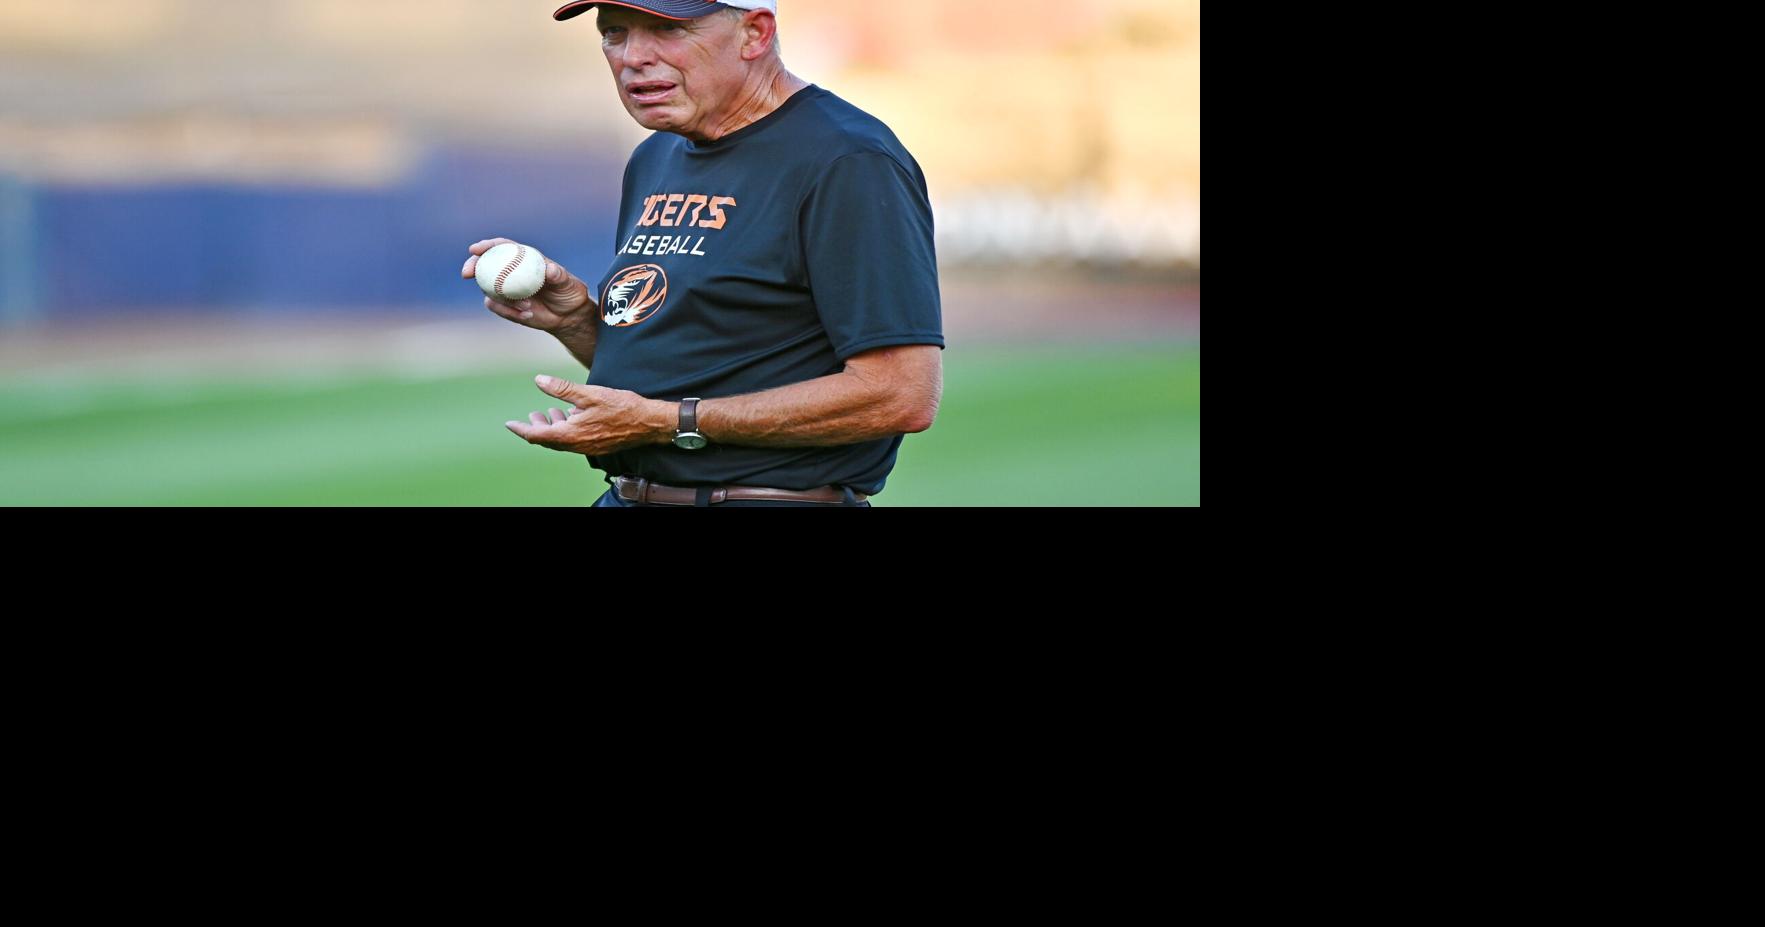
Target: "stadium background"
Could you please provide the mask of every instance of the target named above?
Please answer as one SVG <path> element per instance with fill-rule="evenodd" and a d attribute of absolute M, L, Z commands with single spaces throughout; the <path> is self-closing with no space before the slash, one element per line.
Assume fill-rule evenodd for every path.
<path fill-rule="evenodd" d="M 497 0 L 87 0 L 79 6 L 0 0 L 0 504 L 587 504 L 605 485 L 582 459 L 527 446 L 500 424 L 551 403 L 530 384 L 535 372 L 581 380 L 585 372 L 548 337 L 493 318 L 458 269 L 470 241 L 498 235 L 529 241 L 580 274 L 599 272 L 611 250 L 620 168 L 644 133 L 619 106 L 591 22 L 553 23 L 549 4 Z M 1199 4 L 1166 0 L 783 0 L 780 33 L 786 66 L 887 121 L 925 168 L 936 212 L 948 349 L 943 409 L 932 431 L 910 437 L 879 504 L 1199 504 Z M 487 190 L 476 180 L 492 172 L 516 181 Z"/>

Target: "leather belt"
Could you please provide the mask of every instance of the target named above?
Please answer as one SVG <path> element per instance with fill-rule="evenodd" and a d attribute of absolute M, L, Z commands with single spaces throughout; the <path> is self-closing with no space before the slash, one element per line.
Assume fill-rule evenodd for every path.
<path fill-rule="evenodd" d="M 792 490 L 763 487 L 732 485 L 711 486 L 710 503 L 714 505 L 725 501 L 742 499 L 814 502 L 832 504 L 843 504 L 846 500 L 844 492 L 835 486 L 824 486 L 809 490 Z M 614 490 L 618 497 L 626 501 L 640 503 L 693 506 L 697 503 L 698 488 L 670 486 L 651 482 L 646 479 L 621 476 L 614 479 Z M 854 501 L 861 502 L 868 498 L 866 494 L 853 491 Z"/>

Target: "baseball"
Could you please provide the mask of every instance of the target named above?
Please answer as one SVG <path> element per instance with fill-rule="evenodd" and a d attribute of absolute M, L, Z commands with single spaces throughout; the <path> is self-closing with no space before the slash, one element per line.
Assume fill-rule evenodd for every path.
<path fill-rule="evenodd" d="M 546 259 L 539 251 L 527 245 L 505 242 L 492 248 L 479 258 L 475 271 L 475 277 L 482 291 L 491 298 L 507 303 L 531 297 L 543 287 L 545 280 Z"/>

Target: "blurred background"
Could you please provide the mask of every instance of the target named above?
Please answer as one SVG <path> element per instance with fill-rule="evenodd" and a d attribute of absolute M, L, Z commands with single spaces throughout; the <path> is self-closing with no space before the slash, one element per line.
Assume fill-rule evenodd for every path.
<path fill-rule="evenodd" d="M 621 169 L 645 133 L 620 106 L 591 15 L 557 24 L 551 0 L 93 0 L 77 4 L 0 0 L 0 505 L 587 505 L 607 487 L 583 459 L 528 446 L 501 425 L 552 403 L 531 385 L 536 372 L 582 380 L 586 373 L 548 336 L 497 319 L 459 271 L 472 241 L 501 235 L 531 243 L 584 278 L 598 276 L 611 258 Z M 934 203 L 946 335 L 944 404 L 934 429 L 906 438 L 897 468 L 874 505 L 1199 505 L 1200 3 L 1159 0 L 780 0 L 779 34 L 786 67 L 884 120 L 922 164 Z"/>

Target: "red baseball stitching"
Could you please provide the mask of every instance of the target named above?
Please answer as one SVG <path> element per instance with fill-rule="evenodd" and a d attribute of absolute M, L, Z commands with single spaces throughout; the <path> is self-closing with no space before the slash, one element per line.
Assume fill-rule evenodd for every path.
<path fill-rule="evenodd" d="M 503 285 L 514 269 L 520 265 L 526 254 L 526 248 L 522 245 L 517 245 L 518 250 L 516 258 L 512 261 L 498 274 L 494 288 L 499 297 L 504 297 Z"/>

